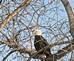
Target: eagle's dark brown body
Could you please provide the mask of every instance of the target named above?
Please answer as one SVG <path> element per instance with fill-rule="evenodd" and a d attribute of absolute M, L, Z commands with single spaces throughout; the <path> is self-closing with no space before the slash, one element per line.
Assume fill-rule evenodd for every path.
<path fill-rule="evenodd" d="M 37 50 L 37 52 L 39 52 L 39 54 L 43 54 L 46 55 L 46 58 L 45 59 L 41 59 L 41 61 L 56 61 L 56 58 L 58 56 L 51 54 L 50 48 L 46 48 L 46 46 L 48 46 L 49 44 L 46 39 L 42 36 L 42 32 L 39 29 L 36 28 L 36 29 L 34 29 L 33 33 L 35 35 L 35 39 L 34 39 L 34 46 L 35 46 L 35 48 Z M 45 48 L 44 47 L 45 47 Z M 44 48 L 44 49 L 43 49 Z M 42 49 L 42 50 L 41 49 Z M 54 57 L 54 58 L 53 57 Z"/>
<path fill-rule="evenodd" d="M 43 48 L 49 45 L 46 39 L 43 39 L 45 38 L 40 35 L 35 35 L 34 45 L 36 50 L 38 51 Z M 41 52 L 39 53 L 41 54 L 45 54 L 47 56 L 51 54 L 50 49 L 50 48 L 46 49 L 45 51 L 45 49 Z"/>

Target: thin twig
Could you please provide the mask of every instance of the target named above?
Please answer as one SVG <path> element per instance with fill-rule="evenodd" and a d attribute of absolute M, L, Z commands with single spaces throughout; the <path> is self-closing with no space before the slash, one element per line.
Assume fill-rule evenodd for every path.
<path fill-rule="evenodd" d="M 3 58 L 3 60 L 1 61 L 5 61 L 7 58 L 9 56 L 16 51 L 18 50 L 14 50 L 10 52 Z"/>
<path fill-rule="evenodd" d="M 19 10 L 20 12 L 23 7 L 25 8 L 30 4 L 31 0 L 26 0 L 18 7 L 16 8 L 18 9 L 16 9 L 10 14 L 4 19 L 6 20 L 3 20 L 0 30 L 1 32 L 2 30 L 7 24 L 11 19 L 19 13 Z"/>

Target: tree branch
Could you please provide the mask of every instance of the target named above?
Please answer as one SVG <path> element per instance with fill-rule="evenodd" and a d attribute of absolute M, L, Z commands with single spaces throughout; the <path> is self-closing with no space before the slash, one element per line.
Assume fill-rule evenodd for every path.
<path fill-rule="evenodd" d="M 14 49 L 14 53 L 15 51 L 19 51 L 21 53 L 25 53 L 29 54 L 31 60 L 31 58 L 37 59 L 41 59 L 45 58 L 44 55 L 39 54 L 39 52 L 43 51 L 44 49 L 51 48 L 56 45 L 58 44 L 53 44 L 45 47 L 38 51 L 38 52 L 34 49 L 27 48 L 23 48 L 18 44 L 11 44 L 7 41 L 2 41 L 4 42 L 0 41 L 0 43 L 5 44 Z M 64 56 L 71 51 L 72 51 L 71 46 L 71 45 L 70 43 L 69 45 L 65 47 L 61 50 L 57 51 L 59 52 L 55 54 L 51 54 L 50 56 L 53 60 L 53 56 L 55 56 L 56 59 L 56 56 L 58 60 L 59 59 Z M 10 54 L 9 52 L 4 59 L 5 60 Z M 74 50 L 74 42 L 73 44 L 72 42 L 73 46 L 72 46 Z M 10 42 L 11 42 L 11 41 L 10 40 Z M 67 51 L 64 51 L 65 50 Z"/>
<path fill-rule="evenodd" d="M 69 21 L 70 27 L 70 32 L 73 37 L 74 37 L 74 15 L 71 7 L 68 0 L 61 0 L 61 1 L 63 4 L 67 13 Z"/>
<path fill-rule="evenodd" d="M 16 51 L 18 50 L 14 50 L 10 52 L 3 58 L 3 60 L 1 61 L 5 61 L 7 58 L 9 56 Z"/>
<path fill-rule="evenodd" d="M 67 53 L 71 52 L 74 48 L 74 43 L 73 43 L 71 44 L 70 44 L 62 49 L 63 50 L 59 50 L 57 54 L 56 52 L 57 58 L 58 59 L 59 59 L 66 55 Z"/>
<path fill-rule="evenodd" d="M 3 20 L 0 30 L 1 31 L 12 18 L 18 14 L 23 7 L 25 8 L 30 4 L 31 0 L 26 0 L 18 7 L 16 8 L 18 9 L 16 9 L 10 14 L 4 19 L 6 20 Z"/>

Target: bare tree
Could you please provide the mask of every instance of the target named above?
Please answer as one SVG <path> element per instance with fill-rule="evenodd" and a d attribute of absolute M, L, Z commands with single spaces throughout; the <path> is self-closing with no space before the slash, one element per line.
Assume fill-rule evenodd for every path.
<path fill-rule="evenodd" d="M 19 1 L 15 0 L 3 0 L 2 2 L 1 0 L 0 7 L 0 15 L 1 13 L 0 18 L 0 57 L 2 57 L 2 59 L 0 59 L 0 60 L 5 61 L 7 60 L 10 61 L 13 59 L 15 61 L 16 61 L 16 59 L 20 61 L 29 61 L 33 60 L 50 61 L 56 61 L 60 59 L 68 54 L 68 56 L 69 56 L 73 55 L 74 43 L 74 38 L 73 40 L 74 34 L 72 33 L 74 33 L 73 29 L 74 25 L 73 21 L 74 19 L 74 15 L 71 7 L 68 0 L 17 0 Z M 45 47 L 38 51 L 35 50 L 34 45 L 34 36 L 32 32 L 35 27 L 39 27 L 43 34 L 43 35 L 47 40 L 49 44 L 49 45 Z M 51 53 L 52 53 L 47 59 L 44 54 L 39 54 L 42 50 L 46 49 L 49 48 L 51 49 Z M 67 57 L 71 59 L 67 59 L 72 61 L 74 59 L 72 59 L 69 57 Z M 70 54 L 71 53 L 73 54 Z"/>

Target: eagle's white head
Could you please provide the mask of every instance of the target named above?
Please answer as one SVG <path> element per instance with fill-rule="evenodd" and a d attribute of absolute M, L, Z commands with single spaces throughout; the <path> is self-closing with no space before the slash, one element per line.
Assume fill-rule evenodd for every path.
<path fill-rule="evenodd" d="M 33 32 L 34 35 L 42 35 L 42 34 L 41 30 L 37 29 L 34 29 Z"/>

